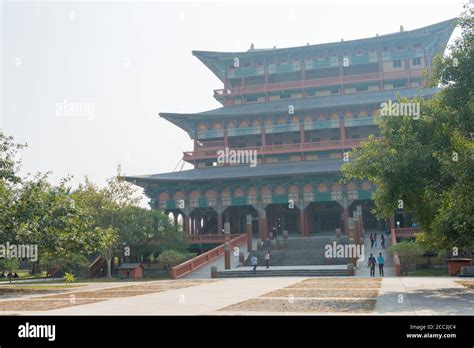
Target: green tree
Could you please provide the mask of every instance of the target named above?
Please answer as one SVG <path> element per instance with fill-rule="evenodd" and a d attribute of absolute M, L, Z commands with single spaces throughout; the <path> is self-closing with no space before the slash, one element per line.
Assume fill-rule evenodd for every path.
<path fill-rule="evenodd" d="M 402 274 L 408 275 L 408 271 L 410 270 L 410 266 L 416 267 L 416 261 L 419 256 L 423 255 L 424 250 L 419 244 L 412 241 L 407 241 L 405 242 L 401 242 L 391 246 L 387 251 L 392 254 L 397 253 L 399 257 L 401 266 L 401 270 Z"/>
<path fill-rule="evenodd" d="M 393 215 L 399 200 L 403 201 L 404 209 L 410 211 L 423 230 L 423 240 L 425 245 L 433 250 L 448 249 L 453 247 L 470 252 L 474 247 L 474 146 L 473 140 L 474 114 L 474 50 L 472 19 L 468 14 L 464 14 L 459 22 L 462 29 L 462 38 L 456 41 L 451 48 L 451 56 L 447 58 L 437 57 L 432 74 L 429 78 L 431 86 L 440 85 L 444 88 L 432 99 L 398 100 L 402 102 L 420 102 L 420 120 L 409 116 L 395 117 L 385 117 L 379 120 L 382 138 L 378 139 L 372 136 L 358 149 L 352 151 L 353 161 L 343 166 L 342 171 L 345 179 L 368 179 L 377 185 L 374 195 L 377 216 L 386 218 Z"/>

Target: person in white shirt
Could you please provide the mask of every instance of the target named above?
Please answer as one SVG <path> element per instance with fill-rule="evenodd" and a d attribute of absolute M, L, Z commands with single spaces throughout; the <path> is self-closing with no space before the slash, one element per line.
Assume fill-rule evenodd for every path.
<path fill-rule="evenodd" d="M 266 268 L 268 269 L 269 268 L 270 256 L 270 252 L 268 249 L 267 252 L 265 255 Z"/>

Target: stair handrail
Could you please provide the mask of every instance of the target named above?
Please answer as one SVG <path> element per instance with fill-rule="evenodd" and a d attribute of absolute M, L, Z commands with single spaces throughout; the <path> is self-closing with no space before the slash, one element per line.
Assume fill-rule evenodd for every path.
<path fill-rule="evenodd" d="M 225 243 L 224 243 L 204 253 L 171 268 L 171 279 L 178 279 L 208 264 L 216 259 L 225 253 Z M 232 249 L 237 246 L 237 247 L 246 243 L 247 241 L 247 234 L 241 234 L 234 238 L 229 241 L 229 247 Z"/>

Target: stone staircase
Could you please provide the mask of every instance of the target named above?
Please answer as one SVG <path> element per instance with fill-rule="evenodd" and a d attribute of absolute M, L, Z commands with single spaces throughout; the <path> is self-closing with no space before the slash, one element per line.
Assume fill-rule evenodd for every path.
<path fill-rule="evenodd" d="M 265 255 L 267 250 L 270 250 L 270 266 L 297 266 L 320 265 L 347 265 L 350 259 L 338 258 L 326 258 L 324 254 L 326 245 L 331 244 L 334 240 L 334 238 L 326 237 L 313 237 L 315 238 L 295 239 L 290 239 L 284 242 L 286 244 L 282 249 L 276 250 L 271 250 L 271 247 L 264 244 L 262 249 L 255 252 L 258 259 L 258 266 L 265 266 Z M 249 255 L 246 260 L 244 266 L 251 267 L 251 255 Z M 347 239 L 341 238 L 338 244 L 342 244 L 347 243 Z"/>
<path fill-rule="evenodd" d="M 281 249 L 271 250 L 271 241 L 266 241 L 258 250 L 248 255 L 243 267 L 227 270 L 217 271 L 217 278 L 240 277 L 261 277 L 284 276 L 349 276 L 349 271 L 347 266 L 352 260 L 343 258 L 327 258 L 325 255 L 326 245 L 331 244 L 335 241 L 335 236 L 320 236 L 316 237 L 287 239 Z M 251 263 L 251 257 L 253 253 L 257 254 L 258 264 L 256 273 L 253 273 Z M 270 268 L 267 269 L 265 263 L 265 253 L 270 249 Z M 347 237 L 342 237 L 336 244 L 348 244 Z"/>
<path fill-rule="evenodd" d="M 247 267 L 240 269 L 225 270 L 217 272 L 217 278 L 226 278 L 249 277 L 257 277 L 296 276 L 305 277 L 324 276 L 328 277 L 339 276 L 347 276 L 348 274 L 347 268 L 344 264 L 339 266 L 327 266 L 327 268 L 323 268 L 323 266 L 305 267 L 270 267 L 269 269 L 263 268 L 258 268 L 254 274 L 252 269 Z"/>

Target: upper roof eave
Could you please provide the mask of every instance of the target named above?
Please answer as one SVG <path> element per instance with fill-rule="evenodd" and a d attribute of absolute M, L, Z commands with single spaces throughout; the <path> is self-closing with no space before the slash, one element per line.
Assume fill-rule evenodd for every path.
<path fill-rule="evenodd" d="M 210 70 L 214 72 L 219 79 L 224 80 L 224 75 L 217 68 L 216 62 L 225 59 L 232 59 L 238 56 L 239 58 L 263 56 L 268 55 L 294 52 L 301 51 L 309 51 L 320 48 L 347 47 L 363 43 L 382 42 L 396 39 L 397 37 L 401 39 L 415 37 L 442 30 L 454 30 L 454 25 L 457 21 L 457 17 L 419 28 L 407 31 L 390 33 L 372 37 L 343 41 L 317 44 L 282 48 L 243 51 L 239 52 L 229 52 L 209 51 L 193 50 L 191 53 L 204 63 Z"/>
<path fill-rule="evenodd" d="M 442 89 L 434 87 L 425 89 L 409 88 L 383 91 L 369 92 L 363 94 L 352 94 L 314 97 L 301 99 L 292 99 L 291 102 L 294 106 L 296 110 L 303 111 L 321 109 L 332 107 L 343 107 L 351 105 L 357 105 L 372 104 L 385 101 L 389 99 L 394 100 L 399 95 L 403 98 L 413 98 L 418 96 L 427 97 L 433 96 Z M 179 120 L 190 119 L 219 118 L 223 117 L 248 116 L 259 114 L 273 114 L 277 112 L 285 112 L 288 108 L 288 100 L 280 100 L 262 103 L 257 103 L 228 106 L 197 113 L 168 113 L 164 112 L 158 114 L 176 125 Z"/>

